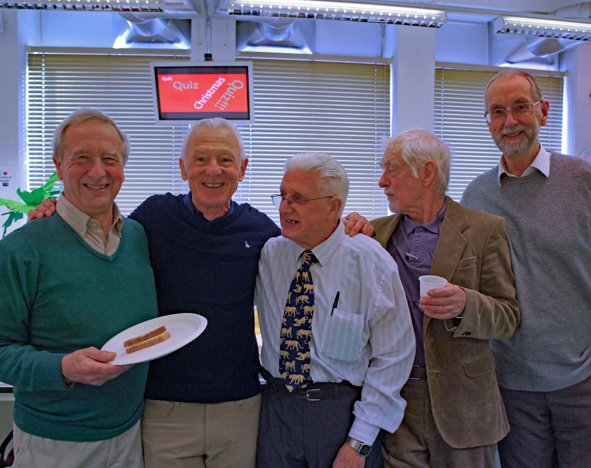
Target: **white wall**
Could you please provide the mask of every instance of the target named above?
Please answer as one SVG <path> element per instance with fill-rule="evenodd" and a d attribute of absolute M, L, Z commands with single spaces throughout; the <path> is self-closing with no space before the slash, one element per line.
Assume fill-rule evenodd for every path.
<path fill-rule="evenodd" d="M 3 28 L 0 35 L 0 166 L 15 172 L 14 178 L 8 188 L 0 186 L 0 198 L 17 199 L 16 188 L 25 185 L 24 134 L 26 61 L 25 50 L 26 45 L 35 29 L 35 16 L 33 12 L 8 10 L 0 10 Z M 7 216 L 0 216 L 0 224 L 4 224 Z M 14 225 L 11 230 L 24 222 L 24 220 Z M 2 206 L 0 213 L 4 213 L 6 209 Z"/>
<path fill-rule="evenodd" d="M 591 149 L 591 44 L 585 44 L 568 50 L 564 54 L 564 67 L 568 74 L 567 79 L 566 106 L 568 110 L 568 115 L 566 121 L 566 139 L 568 143 L 564 149 L 565 153 L 578 156 L 586 149 Z"/>
<path fill-rule="evenodd" d="M 391 68 L 392 92 L 392 134 L 417 127 L 433 133 L 434 103 L 436 30 L 408 27 L 395 27 L 393 63 Z"/>

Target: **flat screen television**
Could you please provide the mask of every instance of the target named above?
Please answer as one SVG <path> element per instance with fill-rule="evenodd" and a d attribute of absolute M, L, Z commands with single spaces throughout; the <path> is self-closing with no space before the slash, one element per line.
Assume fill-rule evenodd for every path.
<path fill-rule="evenodd" d="M 160 124 L 178 125 L 213 117 L 222 117 L 235 123 L 254 123 L 255 118 L 254 113 L 252 62 L 172 62 L 151 62 L 151 69 L 156 122 Z"/>

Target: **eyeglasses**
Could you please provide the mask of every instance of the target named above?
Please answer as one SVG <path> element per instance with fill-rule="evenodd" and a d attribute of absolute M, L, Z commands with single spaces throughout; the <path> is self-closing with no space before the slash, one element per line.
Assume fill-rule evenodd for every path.
<path fill-rule="evenodd" d="M 516 119 L 524 117 L 531 113 L 534 107 L 541 103 L 541 100 L 534 103 L 523 103 L 517 104 L 513 106 L 509 109 L 505 109 L 499 108 L 495 109 L 490 112 L 487 111 L 485 114 L 486 119 L 488 123 L 498 123 L 505 122 L 508 112 L 511 112 Z"/>
<path fill-rule="evenodd" d="M 274 205 L 278 208 L 280 207 L 281 203 L 285 200 L 290 204 L 302 205 L 310 201 L 331 198 L 335 195 L 322 197 L 306 199 L 298 195 L 292 195 L 285 197 L 281 194 L 274 194 L 276 195 L 271 195 L 271 199 Z"/>

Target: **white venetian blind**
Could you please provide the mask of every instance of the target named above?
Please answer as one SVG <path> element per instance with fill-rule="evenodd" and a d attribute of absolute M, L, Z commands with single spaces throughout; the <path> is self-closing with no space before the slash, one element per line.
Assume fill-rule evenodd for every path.
<path fill-rule="evenodd" d="M 387 65 L 268 60 L 254 61 L 256 124 L 240 127 L 250 162 L 246 178 L 240 185 L 234 200 L 250 203 L 277 220 L 277 209 L 271 204 L 269 196 L 278 191 L 285 159 L 300 151 L 323 151 L 334 156 L 347 168 L 352 186 L 345 212 L 358 211 L 370 219 L 387 213 L 387 202 L 378 186 L 381 139 L 389 134 L 390 122 L 389 69 Z M 147 197 L 155 193 L 185 193 L 189 188 L 181 179 L 178 160 L 187 126 L 159 126 L 154 123 L 149 62 L 169 59 L 183 60 L 189 57 L 54 53 L 33 51 L 28 56 L 27 156 L 29 188 L 39 187 L 54 170 L 51 154 L 51 139 L 55 128 L 69 113 L 80 107 L 93 107 L 103 110 L 118 123 L 131 139 L 131 155 L 125 170 L 126 178 L 117 201 L 123 213 L 128 214 Z"/>
<path fill-rule="evenodd" d="M 131 154 L 125 169 L 126 179 L 117 198 L 121 211 L 126 215 L 151 194 L 170 192 L 180 193 L 186 190 L 181 178 L 178 160 L 187 126 L 172 127 L 154 125 L 149 63 L 158 60 L 181 60 L 189 57 L 80 54 L 30 53 L 28 57 L 27 156 L 29 188 L 36 188 L 56 170 L 52 161 L 52 144 L 53 131 L 64 118 L 79 107 L 91 107 L 100 109 L 113 118 L 130 139 Z"/>
<path fill-rule="evenodd" d="M 453 159 L 448 193 L 454 200 L 459 201 L 467 185 L 477 176 L 498 164 L 501 154 L 491 138 L 484 116 L 484 92 L 487 85 L 496 72 L 492 71 L 474 71 L 440 68 L 436 68 L 434 133 L 445 141 L 451 146 Z M 550 102 L 550 111 L 547 125 L 541 129 L 540 140 L 546 149 L 560 152 L 562 146 L 563 80 L 562 76 L 536 75 L 535 71 L 528 71 L 536 77 L 544 98 Z"/>
<path fill-rule="evenodd" d="M 248 184 L 243 184 L 239 191 L 244 200 L 272 215 L 277 221 L 277 210 L 272 206 L 269 196 L 279 192 L 283 164 L 287 158 L 299 152 L 325 152 L 335 157 L 347 170 L 350 182 L 349 198 L 344 213 L 356 211 L 370 219 L 387 214 L 387 201 L 377 183 L 380 176 L 381 142 L 390 132 L 390 74 L 388 65 L 339 63 L 310 61 L 256 60 L 254 68 L 256 123 L 242 131 L 248 153 L 252 155 L 251 164 L 252 175 Z"/>

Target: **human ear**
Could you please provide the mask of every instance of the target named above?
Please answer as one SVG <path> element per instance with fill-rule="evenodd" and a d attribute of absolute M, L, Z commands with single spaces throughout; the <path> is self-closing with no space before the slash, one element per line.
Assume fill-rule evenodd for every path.
<path fill-rule="evenodd" d="M 423 185 L 427 186 L 431 185 L 435 180 L 437 176 L 437 168 L 436 163 L 432 160 L 428 160 L 425 164 L 423 170 Z"/>

